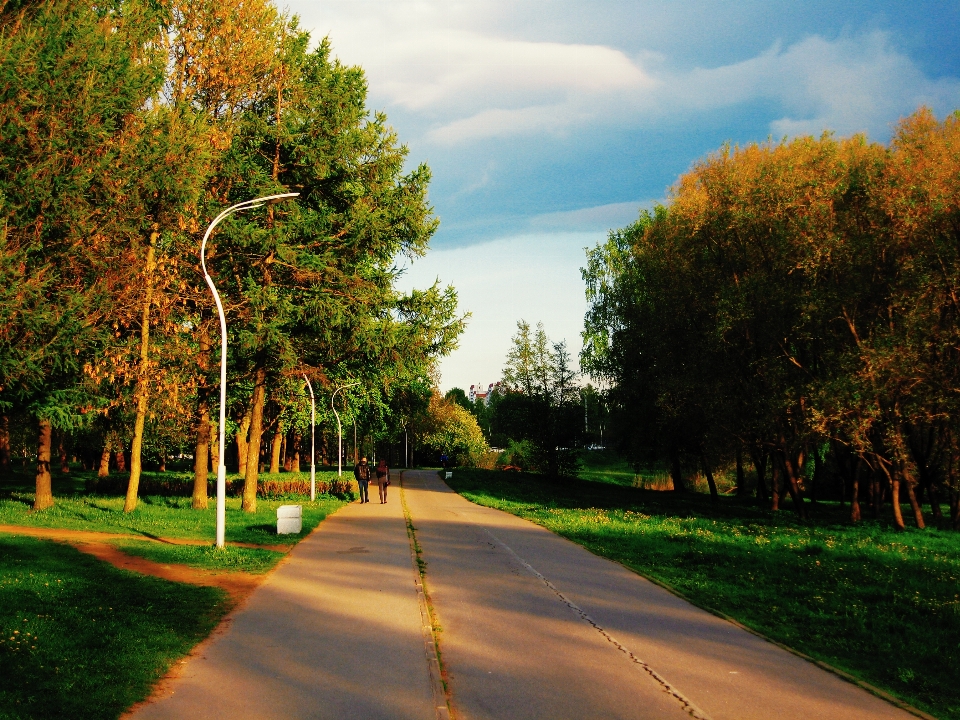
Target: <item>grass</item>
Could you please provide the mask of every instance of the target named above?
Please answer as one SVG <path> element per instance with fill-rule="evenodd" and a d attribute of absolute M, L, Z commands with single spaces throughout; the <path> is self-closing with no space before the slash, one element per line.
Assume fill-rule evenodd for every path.
<path fill-rule="evenodd" d="M 126 554 L 138 556 L 162 564 L 180 564 L 203 569 L 214 570 L 240 571 L 255 574 L 262 574 L 268 572 L 284 557 L 285 553 L 264 549 L 229 546 L 219 550 L 211 545 L 175 545 L 139 540 L 118 540 L 113 543 Z"/>
<path fill-rule="evenodd" d="M 147 696 L 152 686 L 175 660 L 183 656 L 213 629 L 229 608 L 226 594 L 220 589 L 179 584 L 122 571 L 60 543 L 0 535 L 0 720 L 38 720 L 67 718 L 93 720 L 117 718 L 124 709 Z"/>
<path fill-rule="evenodd" d="M 68 476 L 54 475 L 54 492 L 56 503 L 53 508 L 38 512 L 32 511 L 33 495 L 32 479 L 16 475 L 0 484 L 0 524 L 8 524 L 115 533 L 151 538 L 192 539 L 214 539 L 216 524 L 216 499 L 211 497 L 208 511 L 191 510 L 191 497 L 142 496 L 135 511 L 123 513 L 123 497 L 89 494 L 83 489 L 88 473 L 75 472 Z M 327 515 L 342 506 L 346 500 L 319 494 L 315 502 L 299 496 L 276 499 L 258 498 L 256 513 L 243 513 L 240 508 L 240 498 L 228 497 L 226 501 L 226 541 L 274 545 L 281 544 L 294 545 L 321 522 Z M 276 535 L 276 508 L 290 502 L 297 502 L 303 506 L 303 532 L 299 535 Z M 295 472 L 279 476 L 284 479 L 297 479 Z M 269 474 L 265 479 L 277 479 Z"/>
<path fill-rule="evenodd" d="M 607 450 L 593 450 L 584 452 L 581 457 L 582 467 L 577 473 L 579 477 L 597 482 L 602 482 L 630 486 L 634 485 L 638 477 L 642 477 L 642 468 L 636 467 L 631 463 L 619 456 Z"/>
<path fill-rule="evenodd" d="M 846 522 L 846 511 L 834 503 L 818 503 L 811 521 L 801 522 L 788 510 L 774 513 L 723 496 L 715 507 L 705 495 L 689 493 L 684 497 L 584 479 L 551 480 L 535 475 L 478 470 L 456 470 L 447 484 L 470 500 L 521 516 L 673 588 L 696 604 L 729 616 L 771 638 L 858 677 L 939 718 L 960 719 L 960 533 L 936 530 L 897 532 L 885 521 Z"/>

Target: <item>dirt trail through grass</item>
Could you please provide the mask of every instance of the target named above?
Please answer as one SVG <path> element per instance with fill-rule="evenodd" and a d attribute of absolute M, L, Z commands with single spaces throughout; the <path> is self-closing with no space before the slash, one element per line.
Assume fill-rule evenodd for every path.
<path fill-rule="evenodd" d="M 132 537 L 127 534 L 108 533 L 63 529 L 0 525 L 0 532 L 52 540 L 67 543 L 78 549 L 118 568 L 171 581 L 203 586 L 221 588 L 229 594 L 233 604 L 237 605 L 262 583 L 266 575 L 237 571 L 213 571 L 181 564 L 161 563 L 126 553 L 111 543 L 110 540 L 128 540 Z M 206 541 L 182 539 L 148 538 L 154 542 L 178 545 L 208 545 Z M 236 543 L 244 547 L 272 550 L 278 552 L 288 552 L 292 546 L 263 546 L 246 543 Z"/>

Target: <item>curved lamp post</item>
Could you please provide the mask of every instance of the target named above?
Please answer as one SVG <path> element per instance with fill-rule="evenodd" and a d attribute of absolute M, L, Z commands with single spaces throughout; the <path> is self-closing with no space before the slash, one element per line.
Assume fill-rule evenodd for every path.
<path fill-rule="evenodd" d="M 219 315 L 221 336 L 220 399 L 219 426 L 219 461 L 217 471 L 217 514 L 216 547 L 223 548 L 225 544 L 225 409 L 226 401 L 226 371 L 227 341 L 225 317 L 221 300 L 213 281 L 208 272 L 205 262 L 205 250 L 208 238 L 219 222 L 234 213 L 256 208 L 268 203 L 298 196 L 300 193 L 284 193 L 254 199 L 233 205 L 220 213 L 211 223 L 207 229 L 203 238 L 200 252 L 201 264 L 206 282 L 213 295 Z"/>
<path fill-rule="evenodd" d="M 315 399 L 311 384 L 307 376 L 303 375 L 310 393 L 311 403 L 311 492 L 311 501 L 315 501 L 316 492 L 315 485 Z"/>
<path fill-rule="evenodd" d="M 336 394 L 345 389 L 360 384 L 360 381 L 342 386 L 336 389 L 331 398 L 331 407 L 336 417 L 338 426 L 338 477 L 342 477 L 342 428 L 339 415 L 336 410 L 334 401 Z"/>

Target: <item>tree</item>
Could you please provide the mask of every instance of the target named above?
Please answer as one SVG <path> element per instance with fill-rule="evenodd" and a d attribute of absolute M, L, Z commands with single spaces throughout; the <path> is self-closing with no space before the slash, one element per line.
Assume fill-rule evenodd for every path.
<path fill-rule="evenodd" d="M 140 169 L 125 162 L 124 148 L 139 136 L 137 114 L 162 83 L 162 60 L 154 50 L 162 19 L 155 6 L 127 0 L 95 6 L 72 0 L 54 0 L 35 4 L 6 5 L 0 12 L 0 73 L 4 78 L 0 100 L 0 124 L 3 128 L 4 152 L 0 162 L 2 268 L 4 317 L 0 318 L 0 404 L 24 408 L 39 422 L 36 509 L 53 505 L 49 468 L 51 428 L 76 426 L 96 402 L 87 392 L 83 369 L 109 341 L 107 318 L 125 278 L 109 264 L 129 230 L 123 190 Z"/>
<path fill-rule="evenodd" d="M 478 462 L 488 447 L 474 416 L 466 409 L 453 400 L 441 396 L 438 392 L 434 391 L 431 396 L 424 423 L 419 433 L 421 445 L 436 458 L 444 454 L 450 458 L 450 462 L 455 465 L 471 465 Z"/>
<path fill-rule="evenodd" d="M 491 422 L 491 434 L 504 440 L 529 441 L 533 448 L 533 464 L 537 469 L 554 477 L 575 472 L 578 465 L 578 453 L 583 433 L 583 410 L 580 400 L 579 388 L 575 383 L 577 374 L 570 366 L 570 357 L 564 342 L 551 343 L 541 323 L 534 332 L 526 321 L 520 320 L 506 360 L 502 384 L 506 394 L 494 401 Z"/>

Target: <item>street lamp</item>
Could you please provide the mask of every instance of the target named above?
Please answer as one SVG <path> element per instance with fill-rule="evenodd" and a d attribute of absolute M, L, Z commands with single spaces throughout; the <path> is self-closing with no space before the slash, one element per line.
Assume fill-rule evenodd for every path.
<path fill-rule="evenodd" d="M 315 485 L 315 399 L 311 384 L 307 376 L 303 375 L 310 393 L 311 401 L 311 501 L 315 501 L 316 492 Z"/>
<path fill-rule="evenodd" d="M 345 389 L 360 384 L 360 381 L 342 386 L 336 389 L 331 398 L 331 407 L 336 417 L 338 426 L 338 477 L 342 477 L 342 428 L 339 415 L 336 410 L 334 401 L 336 394 Z"/>
<path fill-rule="evenodd" d="M 300 193 L 285 193 L 275 195 L 260 197 L 233 205 L 220 213 L 210 224 L 203 238 L 200 252 L 201 264 L 206 282 L 213 295 L 219 315 L 221 335 L 220 400 L 219 427 L 219 461 L 217 471 L 217 512 L 216 547 L 223 548 L 225 544 L 225 424 L 227 340 L 225 316 L 220 296 L 208 272 L 205 262 L 205 250 L 208 239 L 217 224 L 231 214 L 263 206 L 264 204 L 298 196 Z"/>

